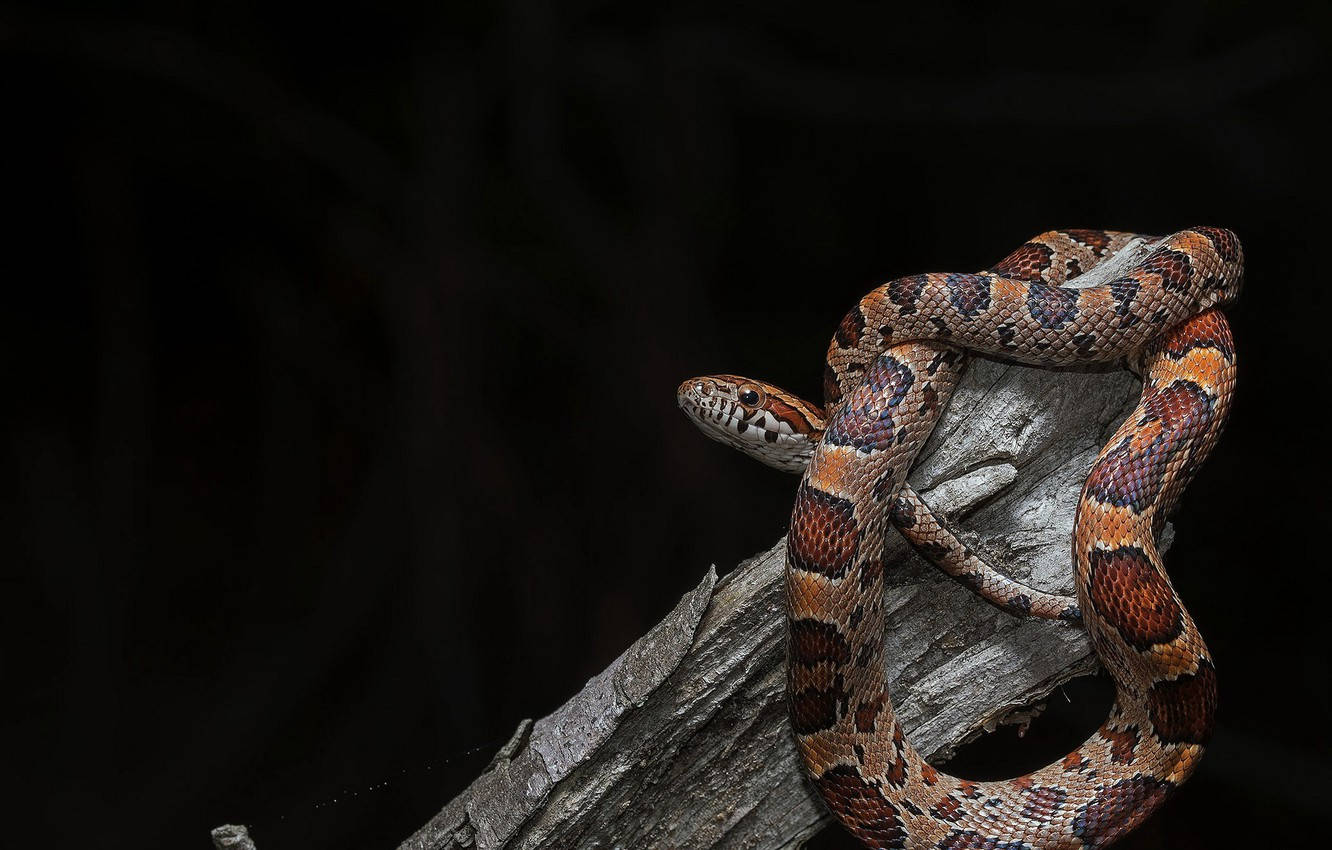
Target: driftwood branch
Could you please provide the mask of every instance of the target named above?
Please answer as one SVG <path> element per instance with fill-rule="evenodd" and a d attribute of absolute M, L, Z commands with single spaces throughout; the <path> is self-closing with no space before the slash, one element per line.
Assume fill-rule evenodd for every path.
<path fill-rule="evenodd" d="M 256 846 L 249 836 L 247 826 L 228 824 L 212 829 L 211 834 L 215 850 L 256 850 Z"/>
<path fill-rule="evenodd" d="M 668 616 L 558 710 L 534 722 L 525 720 L 482 775 L 401 847 L 411 850 L 454 848 L 795 847 L 820 829 L 829 817 L 802 776 L 784 704 L 785 627 L 781 584 L 782 542 L 718 580 L 712 569 Z M 910 479 L 930 504 L 964 530 L 963 537 L 1015 577 L 1038 587 L 1071 594 L 1070 537 L 1076 499 L 1095 452 L 1136 401 L 1137 383 L 1127 373 L 1061 374 L 977 360 L 970 369 Z M 887 656 L 896 705 L 912 741 L 933 760 L 947 759 L 959 745 L 1003 723 L 1030 718 L 1032 707 L 1059 685 L 1097 667 L 1084 632 L 1076 627 L 1010 618 L 939 574 L 899 541 L 889 546 Z"/>

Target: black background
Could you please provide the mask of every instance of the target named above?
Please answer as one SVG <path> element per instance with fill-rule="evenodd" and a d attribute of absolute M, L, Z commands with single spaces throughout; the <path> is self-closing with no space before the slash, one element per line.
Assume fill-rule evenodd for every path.
<path fill-rule="evenodd" d="M 8 399 L 4 445 L 5 773 L 26 787 L 20 821 L 55 847 L 206 847 L 209 826 L 248 822 L 262 849 L 392 847 L 462 788 L 523 718 L 548 714 L 662 616 L 713 562 L 725 568 L 784 534 L 794 481 L 702 439 L 674 408 L 676 382 L 711 370 L 756 374 L 817 399 L 821 355 L 837 319 L 872 285 L 909 272 L 981 268 L 1051 226 L 1103 227 L 1162 233 L 1205 222 L 1237 230 L 1249 257 L 1246 295 L 1231 312 L 1241 358 L 1240 390 L 1228 434 L 1183 501 L 1171 572 L 1219 660 L 1222 706 L 1215 744 L 1195 779 L 1124 847 L 1201 847 L 1243 839 L 1259 847 L 1303 840 L 1328 797 L 1330 673 L 1326 647 L 1326 456 L 1327 163 L 1328 12 L 1324 4 L 1146 3 L 975 9 L 956 4 L 612 3 L 442 5 L 427 11 L 142 3 L 113 14 L 46 5 L 0 12 L 0 72 L 5 80 L 5 328 Z M 1003 731 L 961 757 L 973 774 L 1028 769 L 1073 745 L 1103 716 L 1109 694 L 1096 682 L 1069 688 L 1072 703 L 1022 741 Z M 851 846 L 831 830 L 817 846 Z"/>

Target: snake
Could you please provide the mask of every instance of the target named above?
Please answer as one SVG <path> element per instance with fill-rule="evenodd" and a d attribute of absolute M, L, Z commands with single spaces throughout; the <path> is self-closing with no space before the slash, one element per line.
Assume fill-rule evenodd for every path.
<path fill-rule="evenodd" d="M 1012 850 L 1106 847 L 1149 818 L 1194 772 L 1213 732 L 1217 672 L 1210 652 L 1165 570 L 1157 544 L 1167 518 L 1218 440 L 1232 404 L 1236 372 L 1235 344 L 1222 309 L 1238 298 L 1243 278 L 1244 254 L 1236 234 L 1221 227 L 1197 227 L 1160 237 L 1105 230 L 1071 229 L 1043 232 L 983 272 L 920 274 L 894 279 L 865 295 L 841 320 L 825 355 L 823 408 L 765 382 L 724 373 L 689 379 L 677 389 L 678 404 L 705 433 L 777 468 L 801 474 L 786 538 L 785 577 L 788 629 L 787 696 L 791 725 L 806 774 L 836 820 L 868 848 Z M 1080 746 L 1049 765 L 1012 779 L 977 781 L 952 776 L 928 763 L 910 742 L 894 710 L 884 667 L 884 542 L 892 526 L 933 563 L 1009 613 L 1081 623 L 1116 689 L 1109 716 Z M 1076 597 L 1044 593 L 1015 581 L 968 549 L 905 480 L 912 464 L 950 400 L 971 355 L 1055 370 L 1127 368 L 1143 381 L 1139 401 L 1093 461 L 1078 502 L 1071 544 Z"/>

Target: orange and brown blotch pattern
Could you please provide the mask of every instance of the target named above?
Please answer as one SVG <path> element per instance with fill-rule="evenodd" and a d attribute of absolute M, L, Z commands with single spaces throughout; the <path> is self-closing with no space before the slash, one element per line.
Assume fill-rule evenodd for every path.
<path fill-rule="evenodd" d="M 884 694 L 860 703 L 855 712 L 855 721 L 856 731 L 863 734 L 871 733 L 875 730 L 878 718 L 882 710 L 885 700 Z"/>
<path fill-rule="evenodd" d="M 809 685 L 796 689 L 790 696 L 791 706 L 792 727 L 797 735 L 806 735 L 832 728 L 844 713 L 848 698 L 843 677 L 838 673 L 831 686 L 825 688 Z"/>
<path fill-rule="evenodd" d="M 1051 267 L 1054 251 L 1048 246 L 1034 242 L 1028 242 L 990 269 L 994 272 L 1007 278 L 1031 282 L 1045 282 L 1044 273 Z"/>
<path fill-rule="evenodd" d="M 1136 297 L 1142 287 L 1136 279 L 1127 277 L 1114 280 L 1108 284 L 1109 292 L 1115 304 L 1115 313 L 1122 327 L 1130 327 L 1141 320 L 1134 310 Z"/>
<path fill-rule="evenodd" d="M 802 483 L 798 491 L 788 538 L 789 554 L 795 568 L 837 579 L 846 575 L 857 553 L 859 539 L 853 505 L 849 500 L 826 493 L 806 483 Z"/>
<path fill-rule="evenodd" d="M 907 833 L 896 808 L 884 797 L 876 786 L 865 781 L 853 767 L 839 765 L 823 773 L 816 781 L 816 786 L 838 820 L 867 847 L 897 850 L 907 847 Z"/>
<path fill-rule="evenodd" d="M 1143 274 L 1158 276 L 1162 287 L 1168 291 L 1182 292 L 1187 291 L 1193 279 L 1193 268 L 1191 260 L 1187 254 L 1163 246 L 1152 253 L 1141 266 Z"/>
<path fill-rule="evenodd" d="M 847 399 L 845 411 L 827 424 L 823 440 L 830 445 L 852 447 L 866 452 L 882 450 L 905 437 L 906 432 L 898 429 L 894 416 L 895 411 L 911 391 L 916 382 L 912 366 L 886 355 L 876 359 L 866 372 L 864 382 L 853 391 Z"/>
<path fill-rule="evenodd" d="M 859 345 L 865 329 L 865 318 L 858 305 L 847 313 L 839 324 L 835 335 L 836 343 L 843 348 L 853 348 Z"/>
<path fill-rule="evenodd" d="M 889 300 L 899 308 L 898 312 L 904 316 L 909 316 L 915 313 L 929 279 L 927 275 L 914 275 L 893 280 L 887 284 L 887 293 Z"/>
<path fill-rule="evenodd" d="M 1103 726 L 1098 732 L 1110 745 L 1111 758 L 1115 762 L 1128 765 L 1132 763 L 1140 739 L 1139 732 L 1136 726 L 1130 726 L 1124 729 L 1118 729 L 1107 726 Z"/>
<path fill-rule="evenodd" d="M 1053 787 L 1030 787 L 1023 790 L 1026 802 L 1022 810 L 1022 817 L 1039 820 L 1053 820 L 1062 813 L 1062 809 L 1069 795 L 1064 789 Z"/>
<path fill-rule="evenodd" d="M 1243 258 L 1240 242 L 1236 235 L 1231 231 L 1226 229 L 1213 227 L 1198 227 L 1193 229 L 1209 239 L 1222 260 L 1227 263 L 1239 263 Z"/>
<path fill-rule="evenodd" d="M 1120 781 L 1102 791 L 1096 798 L 1081 809 L 1073 820 L 1073 832 L 1089 848 L 1104 847 L 1130 830 L 1158 808 L 1173 788 L 1171 783 L 1148 776 L 1139 776 Z"/>
<path fill-rule="evenodd" d="M 1168 466 L 1178 451 L 1209 426 L 1213 408 L 1212 397 L 1195 383 L 1179 379 L 1159 391 L 1149 382 L 1145 384 L 1137 427 L 1095 465 L 1088 478 L 1086 489 L 1087 495 L 1103 503 L 1140 512 L 1157 502 Z"/>
<path fill-rule="evenodd" d="M 825 361 L 823 380 L 823 385 L 825 404 L 830 408 L 840 402 L 843 396 L 840 385 L 840 376 L 831 363 Z"/>
<path fill-rule="evenodd" d="M 1130 545 L 1110 551 L 1095 549 L 1090 553 L 1091 575 L 1089 594 L 1098 613 L 1110 624 L 1114 626 L 1125 641 L 1141 652 L 1157 644 L 1169 643 L 1179 636 L 1183 628 L 1183 612 L 1168 581 L 1142 549 Z"/>
<path fill-rule="evenodd" d="M 1027 300 L 1028 312 L 1040 327 L 1058 330 L 1062 329 L 1076 318 L 1078 312 L 1079 290 L 1038 284 L 1034 284 L 1029 288 Z"/>
<path fill-rule="evenodd" d="M 1148 710 L 1156 735 L 1167 743 L 1207 744 L 1213 728 L 1217 691 L 1215 669 L 1207 659 L 1200 659 L 1196 673 L 1181 675 L 1176 679 L 1157 682 L 1148 693 Z"/>
<path fill-rule="evenodd" d="M 930 813 L 935 817 L 940 820 L 952 823 L 960 819 L 960 815 L 962 807 L 961 801 L 950 795 L 946 795 L 937 803 L 930 808 Z"/>
<path fill-rule="evenodd" d="M 851 659 L 852 651 L 848 640 L 843 636 L 839 627 L 833 624 L 809 619 L 801 619 L 790 622 L 791 660 L 798 664 L 813 665 L 827 660 L 839 665 L 847 663 Z"/>
<path fill-rule="evenodd" d="M 1153 350 L 1165 354 L 1175 360 L 1180 360 L 1193 351 L 1200 348 L 1215 349 L 1228 364 L 1234 361 L 1233 336 L 1220 313 L 1208 312 L 1189 322 L 1187 327 L 1176 333 L 1163 338 Z"/>
<path fill-rule="evenodd" d="M 960 315 L 967 319 L 974 317 L 988 309 L 991 303 L 990 280 L 980 275 L 960 274 L 950 274 L 945 277 L 945 285 L 948 290 L 950 302 Z M 947 336 L 947 327 L 942 329 Z"/>

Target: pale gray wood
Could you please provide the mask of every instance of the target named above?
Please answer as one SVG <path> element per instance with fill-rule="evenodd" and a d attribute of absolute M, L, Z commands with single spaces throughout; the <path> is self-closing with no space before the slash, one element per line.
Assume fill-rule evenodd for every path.
<path fill-rule="evenodd" d="M 211 832 L 212 841 L 216 850 L 256 850 L 256 846 L 249 836 L 247 827 L 242 825 L 233 825 L 229 824 L 214 828 Z"/>
<path fill-rule="evenodd" d="M 781 848 L 798 846 L 827 822 L 827 814 L 801 774 L 784 702 L 785 627 L 782 588 L 783 542 L 718 579 L 711 569 L 670 615 L 553 714 L 521 726 L 483 774 L 401 847 L 413 850 L 452 848 Z M 1071 594 L 1070 537 L 1076 500 L 1095 453 L 1135 403 L 1139 384 L 1128 373 L 1056 373 L 975 360 L 910 478 L 927 502 L 956 522 L 965 538 L 1011 574 L 1042 589 Z M 1075 626 L 1010 618 L 934 570 L 899 540 L 887 546 L 888 624 L 885 640 L 895 703 L 913 742 L 934 761 L 947 758 L 959 745 L 1004 722 L 1025 722 L 1054 688 L 1097 667 L 1085 633 Z"/>

